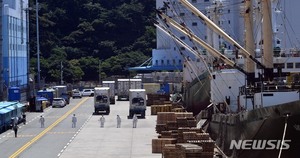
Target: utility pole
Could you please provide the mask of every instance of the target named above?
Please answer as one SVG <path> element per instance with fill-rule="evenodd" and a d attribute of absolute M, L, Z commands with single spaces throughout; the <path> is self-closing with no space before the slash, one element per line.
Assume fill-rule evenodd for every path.
<path fill-rule="evenodd" d="M 39 91 L 40 87 L 40 52 L 39 37 L 39 22 L 38 18 L 39 14 L 38 13 L 39 7 L 38 0 L 36 0 L 36 25 L 37 41 L 37 77 L 38 85 L 37 87 Z"/>
<path fill-rule="evenodd" d="M 60 64 L 61 72 L 61 85 L 63 85 L 64 84 L 63 79 L 63 69 L 62 60 Z"/>
<path fill-rule="evenodd" d="M 99 85 L 101 85 L 101 60 L 99 58 Z"/>

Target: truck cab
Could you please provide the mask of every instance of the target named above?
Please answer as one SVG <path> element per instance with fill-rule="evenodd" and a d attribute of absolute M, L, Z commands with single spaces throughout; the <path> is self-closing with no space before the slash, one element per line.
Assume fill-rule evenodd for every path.
<path fill-rule="evenodd" d="M 95 109 L 94 113 L 97 114 L 104 113 L 108 115 L 110 112 L 110 98 L 109 100 L 110 92 L 110 88 L 108 87 L 95 87 L 94 90 L 94 109 Z"/>
<path fill-rule="evenodd" d="M 146 106 L 146 93 L 145 89 L 129 89 L 129 97 L 130 103 L 129 116 L 127 117 L 132 118 L 134 114 L 138 114 L 136 115 L 142 118 L 145 118 Z"/>

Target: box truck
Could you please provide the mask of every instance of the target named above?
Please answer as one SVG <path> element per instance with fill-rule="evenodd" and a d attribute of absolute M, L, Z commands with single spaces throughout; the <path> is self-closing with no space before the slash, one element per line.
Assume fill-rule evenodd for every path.
<path fill-rule="evenodd" d="M 138 114 L 136 115 L 142 118 L 145 118 L 146 106 L 146 93 L 145 89 L 129 89 L 129 98 L 130 102 L 129 113 L 129 118 L 132 118 L 134 114 Z"/>
<path fill-rule="evenodd" d="M 108 115 L 110 112 L 110 102 L 109 98 L 110 94 L 110 88 L 108 87 L 95 87 L 94 90 L 94 114 L 97 114 L 104 113 Z"/>
<path fill-rule="evenodd" d="M 117 100 L 120 101 L 120 100 L 124 100 L 128 101 L 129 99 L 129 94 L 130 84 L 129 79 L 119 79 L 117 80 L 118 84 L 118 90 L 117 94 L 118 94 Z"/>
<path fill-rule="evenodd" d="M 115 81 L 102 81 L 102 87 L 109 87 L 110 89 L 110 96 L 109 94 L 110 98 L 110 104 L 115 104 Z"/>

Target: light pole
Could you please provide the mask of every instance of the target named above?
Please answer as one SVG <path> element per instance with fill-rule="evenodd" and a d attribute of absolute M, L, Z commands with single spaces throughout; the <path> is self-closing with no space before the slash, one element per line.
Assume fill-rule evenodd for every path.
<path fill-rule="evenodd" d="M 101 60 L 99 58 L 99 85 L 101 85 Z"/>
<path fill-rule="evenodd" d="M 61 72 L 61 85 L 63 85 L 64 84 L 63 79 L 63 69 L 62 60 L 60 64 Z"/>
<path fill-rule="evenodd" d="M 39 7 L 38 0 L 36 0 L 36 24 L 37 40 L 37 75 L 38 89 L 40 89 L 40 53 L 39 38 L 39 22 L 38 18 L 39 14 L 38 13 Z"/>

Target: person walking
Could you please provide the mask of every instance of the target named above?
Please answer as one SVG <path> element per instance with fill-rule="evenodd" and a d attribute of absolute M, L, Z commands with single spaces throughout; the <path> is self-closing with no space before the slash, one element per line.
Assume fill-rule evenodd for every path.
<path fill-rule="evenodd" d="M 22 112 L 23 124 L 26 124 L 26 116 L 25 112 Z"/>
<path fill-rule="evenodd" d="M 45 119 L 41 114 L 39 121 L 41 124 L 41 128 L 44 128 Z"/>
<path fill-rule="evenodd" d="M 13 128 L 15 135 L 15 137 L 17 137 L 18 127 L 19 129 L 18 125 L 14 125 Z"/>
<path fill-rule="evenodd" d="M 73 114 L 72 121 L 72 128 L 76 128 L 77 119 L 75 115 L 76 114 Z"/>
<path fill-rule="evenodd" d="M 120 128 L 121 126 L 121 119 L 119 115 L 117 115 L 117 128 Z"/>
<path fill-rule="evenodd" d="M 134 114 L 133 119 L 133 128 L 136 128 L 138 120 L 137 116 L 138 115 Z"/>
<path fill-rule="evenodd" d="M 99 120 L 100 122 L 100 127 L 103 128 L 104 127 L 105 119 L 103 115 L 102 116 Z"/>

